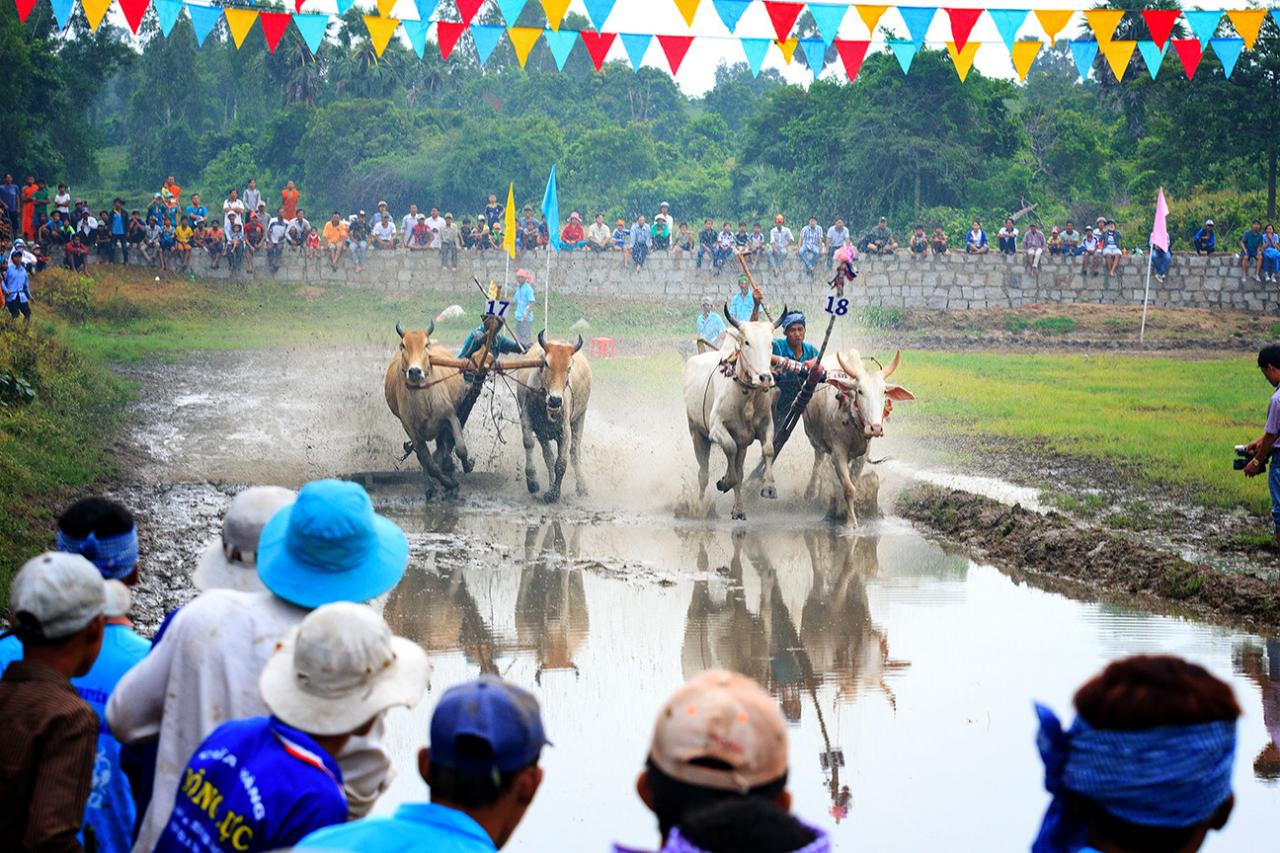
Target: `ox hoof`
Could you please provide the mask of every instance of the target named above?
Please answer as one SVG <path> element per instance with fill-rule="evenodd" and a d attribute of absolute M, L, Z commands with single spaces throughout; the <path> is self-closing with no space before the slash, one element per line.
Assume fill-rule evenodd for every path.
<path fill-rule="evenodd" d="M 462 470 L 466 473 L 472 473 L 475 466 L 475 461 L 469 456 L 462 459 Z"/>
<path fill-rule="evenodd" d="M 777 492 L 775 486 L 765 486 L 760 493 L 763 498 L 772 500 L 777 498 Z"/>
<path fill-rule="evenodd" d="M 746 521 L 746 515 L 744 511 L 733 510 L 731 514 L 731 520 L 739 520 Z"/>
<path fill-rule="evenodd" d="M 543 499 L 545 503 L 550 504 L 557 503 L 560 498 L 559 492 L 555 492 L 549 491 L 544 495 Z"/>
<path fill-rule="evenodd" d="M 530 494 L 537 494 L 540 489 L 538 482 L 531 480 L 527 480 L 527 487 Z"/>
<path fill-rule="evenodd" d="M 717 481 L 715 485 L 717 490 L 723 493 L 730 491 L 733 487 L 733 484 L 722 478 L 723 479 Z"/>

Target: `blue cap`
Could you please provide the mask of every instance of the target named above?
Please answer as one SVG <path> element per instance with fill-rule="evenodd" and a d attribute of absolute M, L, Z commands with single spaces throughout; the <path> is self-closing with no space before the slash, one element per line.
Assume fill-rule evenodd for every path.
<path fill-rule="evenodd" d="M 259 578 L 273 594 L 308 609 L 339 601 L 366 602 L 395 587 L 407 568 L 409 548 L 405 534 L 393 521 L 375 514 L 368 495 L 360 485 L 348 481 L 322 480 L 305 484 L 294 503 L 279 510 L 262 529 L 257 555 Z"/>
<path fill-rule="evenodd" d="M 443 694 L 433 714 L 430 725 L 431 762 L 466 773 L 488 774 L 493 771 L 508 772 L 519 769 L 535 762 L 543 746 L 550 744 L 545 735 L 536 698 L 527 691 L 506 683 L 496 676 L 488 675 L 453 687 Z M 493 755 L 480 760 L 458 756 L 457 741 L 461 735 L 481 740 L 490 746 Z"/>

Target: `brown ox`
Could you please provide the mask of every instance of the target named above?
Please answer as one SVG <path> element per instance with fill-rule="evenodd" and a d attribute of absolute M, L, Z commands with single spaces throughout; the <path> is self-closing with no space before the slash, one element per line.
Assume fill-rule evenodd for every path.
<path fill-rule="evenodd" d="M 391 359 L 386 372 L 384 390 L 389 409 L 400 420 L 409 440 L 405 448 L 415 453 L 424 473 L 424 492 L 428 498 L 434 496 L 437 483 L 450 493 L 458 488 L 451 457 L 455 448 L 467 471 L 472 465 L 468 457 L 457 409 L 466 392 L 462 371 L 470 362 L 458 359 L 446 348 L 431 341 L 435 321 L 424 331 L 406 331 L 399 322 L 395 329 L 400 338 L 399 352 Z M 428 444 L 436 441 L 436 450 L 433 454 Z"/>

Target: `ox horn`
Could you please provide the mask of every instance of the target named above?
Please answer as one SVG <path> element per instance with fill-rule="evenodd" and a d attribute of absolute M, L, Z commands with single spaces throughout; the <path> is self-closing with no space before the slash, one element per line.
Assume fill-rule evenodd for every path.
<path fill-rule="evenodd" d="M 574 350 L 574 354 L 578 353 L 582 349 L 584 342 L 583 337 L 579 333 L 577 340 Z"/>
<path fill-rule="evenodd" d="M 773 328 L 780 328 L 785 318 L 790 314 L 789 307 L 785 302 L 783 308 L 777 319 L 773 324 Z"/>
<path fill-rule="evenodd" d="M 895 354 L 895 355 L 888 368 L 884 370 L 883 376 L 887 380 L 894 372 L 898 367 L 900 363 L 900 349 Z"/>
<path fill-rule="evenodd" d="M 429 324 L 427 330 L 427 336 L 430 337 L 434 333 L 435 325 L 435 321 L 436 320 L 432 319 Z"/>
<path fill-rule="evenodd" d="M 845 374 L 852 378 L 856 378 L 857 374 L 853 370 L 849 368 L 844 359 L 843 354 L 837 351 L 836 355 L 838 364 Z"/>
<path fill-rule="evenodd" d="M 403 326 L 401 322 L 397 322 L 395 329 L 396 332 L 399 337 L 403 338 L 405 332 Z"/>
<path fill-rule="evenodd" d="M 726 319 L 734 329 L 740 329 L 740 323 L 731 313 L 728 304 L 725 302 L 723 309 L 723 313 Z"/>
<path fill-rule="evenodd" d="M 543 330 L 539 330 L 537 337 L 538 344 L 543 350 L 545 354 L 547 347 L 545 337 L 545 329 Z"/>

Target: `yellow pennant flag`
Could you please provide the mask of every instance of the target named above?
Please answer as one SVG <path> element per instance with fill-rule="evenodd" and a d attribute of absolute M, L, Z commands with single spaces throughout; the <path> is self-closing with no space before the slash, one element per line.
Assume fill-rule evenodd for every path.
<path fill-rule="evenodd" d="M 248 9 L 225 7 L 224 14 L 235 45 L 237 49 L 241 47 L 248 33 L 257 19 L 258 11 Z"/>
<path fill-rule="evenodd" d="M 1226 12 L 1240 37 L 1244 40 L 1246 49 L 1252 50 L 1258 36 L 1260 28 L 1267 13 L 1268 9 L 1246 9 Z"/>
<path fill-rule="evenodd" d="M 521 68 L 524 68 L 531 50 L 543 33 L 543 28 L 527 27 L 513 27 L 508 29 L 508 33 L 516 53 Z"/>
<path fill-rule="evenodd" d="M 111 4 L 111 0 L 83 0 L 82 5 L 89 24 L 92 30 L 96 31 L 104 17 L 105 14 Z"/>
<path fill-rule="evenodd" d="M 1025 82 L 1026 78 L 1033 63 L 1044 43 L 1038 41 L 1018 41 L 1013 44 L 1011 52 L 1012 63 L 1021 81 Z"/>
<path fill-rule="evenodd" d="M 570 4 L 570 0 L 541 0 L 541 4 L 547 17 L 548 26 L 553 30 L 558 31 L 561 22 L 567 11 Z"/>
<path fill-rule="evenodd" d="M 377 0 L 377 7 L 380 15 L 384 18 L 388 16 L 396 4 L 396 0 Z"/>
<path fill-rule="evenodd" d="M 785 63 L 789 65 L 792 61 L 793 56 L 798 45 L 798 37 L 791 37 L 783 41 L 774 38 L 774 43 L 779 47 L 782 52 Z"/>
<path fill-rule="evenodd" d="M 400 23 L 400 19 L 365 15 L 364 19 L 376 57 L 380 58 Z"/>
<path fill-rule="evenodd" d="M 971 70 L 980 42 L 970 40 L 965 43 L 964 49 L 958 50 L 955 42 L 947 41 L 946 46 L 954 65 L 960 81 L 964 82 L 968 72 Z"/>
<path fill-rule="evenodd" d="M 1052 45 L 1056 45 L 1056 36 L 1066 25 L 1074 13 L 1073 10 L 1035 10 L 1035 14 L 1042 27 L 1045 31 Z"/>
<path fill-rule="evenodd" d="M 1115 31 L 1124 15 L 1124 10 L 1108 9 L 1091 9 L 1084 11 L 1085 19 L 1094 33 L 1100 49 L 1112 40 Z"/>
<path fill-rule="evenodd" d="M 515 204 L 513 191 L 514 187 L 513 181 L 509 186 L 508 198 L 506 204 L 504 222 L 505 230 L 503 242 L 503 248 L 513 260 L 516 256 L 516 221 Z"/>
<path fill-rule="evenodd" d="M 701 0 L 674 0 L 676 6 L 686 21 L 687 25 L 692 26 L 696 12 Z"/>
<path fill-rule="evenodd" d="M 856 8 L 861 18 L 871 34 L 874 35 L 876 25 L 888 7 L 884 5 L 858 5 Z"/>
<path fill-rule="evenodd" d="M 1136 41 L 1131 40 L 1100 42 L 1099 49 L 1106 58 L 1117 81 L 1121 81 L 1128 66 L 1136 45 Z"/>

